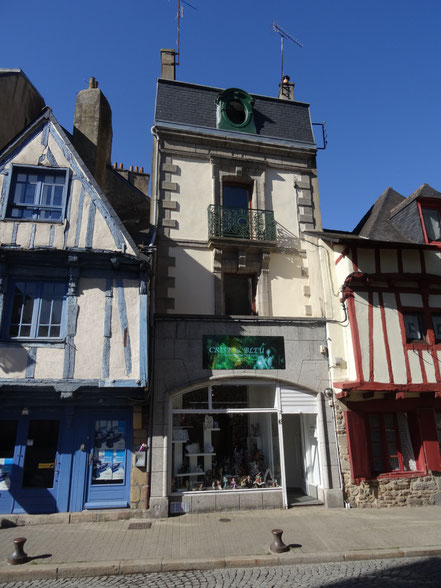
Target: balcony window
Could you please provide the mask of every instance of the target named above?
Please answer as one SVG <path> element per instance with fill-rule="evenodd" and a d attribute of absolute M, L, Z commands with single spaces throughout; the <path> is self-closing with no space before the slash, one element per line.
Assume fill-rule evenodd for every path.
<path fill-rule="evenodd" d="M 252 315 L 256 314 L 255 298 L 256 288 L 256 275 L 229 274 L 224 274 L 223 278 L 224 286 L 225 315 Z"/>

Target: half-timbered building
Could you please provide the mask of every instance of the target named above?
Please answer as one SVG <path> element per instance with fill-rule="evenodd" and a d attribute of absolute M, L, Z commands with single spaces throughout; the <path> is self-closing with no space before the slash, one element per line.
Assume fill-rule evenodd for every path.
<path fill-rule="evenodd" d="M 72 143 L 72 138 L 59 124 L 49 108 L 44 108 L 40 115 L 26 126 L 0 153 L 0 407 L 0 513 L 46 513 L 102 508 L 145 507 L 145 460 L 142 455 L 135 465 L 133 452 L 147 437 L 142 413 L 147 381 L 147 264 L 138 247 Z M 91 86 L 86 102 L 101 104 L 97 111 L 106 111 L 105 99 L 95 86 Z M 12 111 L 1 116 L 14 116 Z"/>
<path fill-rule="evenodd" d="M 425 184 L 407 199 L 389 187 L 381 196 L 352 233 L 326 231 L 321 234 L 323 284 L 330 284 L 324 291 L 328 314 L 327 343 L 335 401 L 339 446 L 346 501 L 350 506 L 388 506 L 438 503 L 441 499 L 441 459 L 439 442 L 441 435 L 441 261 L 440 253 L 441 233 L 441 194 Z"/>

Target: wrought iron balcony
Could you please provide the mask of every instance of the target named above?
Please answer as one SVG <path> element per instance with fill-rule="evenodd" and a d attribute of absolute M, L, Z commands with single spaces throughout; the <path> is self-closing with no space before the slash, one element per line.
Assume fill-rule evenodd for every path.
<path fill-rule="evenodd" d="M 209 239 L 237 239 L 258 242 L 276 242 L 276 227 L 273 211 L 253 209 L 226 208 L 218 205 L 209 205 L 208 211 Z"/>

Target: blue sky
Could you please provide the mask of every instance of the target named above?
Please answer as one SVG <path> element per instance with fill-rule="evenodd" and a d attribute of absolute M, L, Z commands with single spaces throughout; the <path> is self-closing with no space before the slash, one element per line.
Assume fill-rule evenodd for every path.
<path fill-rule="evenodd" d="M 273 20 L 303 44 L 302 49 L 285 41 L 285 70 L 296 83 L 295 99 L 310 103 L 313 122 L 327 121 L 328 148 L 318 154 L 318 171 L 323 223 L 325 227 L 351 230 L 377 197 L 390 185 L 407 197 L 425 181 L 440 191 L 441 91 L 441 2 L 436 0 L 276 0 L 190 0 L 198 11 L 184 6 L 181 35 L 181 62 L 176 79 L 224 88 L 240 87 L 251 93 L 276 96 L 280 76 L 280 40 L 271 27 Z M 89 76 L 95 76 L 112 107 L 114 128 L 113 160 L 129 165 L 143 165 L 147 171 L 151 166 L 151 139 L 156 79 L 160 72 L 160 47 L 176 47 L 176 0 L 127 0 L 123 3 L 107 0 L 46 1 L 24 0 L 2 5 L 2 33 L 0 37 L 0 67 L 21 67 L 39 90 L 61 124 L 71 131 L 76 93 L 87 86 Z"/>

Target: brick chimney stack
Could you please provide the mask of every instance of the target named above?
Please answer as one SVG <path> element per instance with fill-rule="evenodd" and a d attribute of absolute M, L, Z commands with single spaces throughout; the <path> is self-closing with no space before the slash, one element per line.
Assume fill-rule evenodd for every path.
<path fill-rule="evenodd" d="M 161 78 L 171 80 L 175 80 L 176 70 L 176 51 L 173 49 L 161 49 Z"/>
<path fill-rule="evenodd" d="M 105 96 L 98 87 L 98 82 L 91 76 L 88 89 L 79 92 L 76 101 L 74 118 L 73 141 L 75 147 L 102 189 L 106 189 L 107 167 L 111 163 L 112 133 L 112 114 L 110 106 Z"/>

